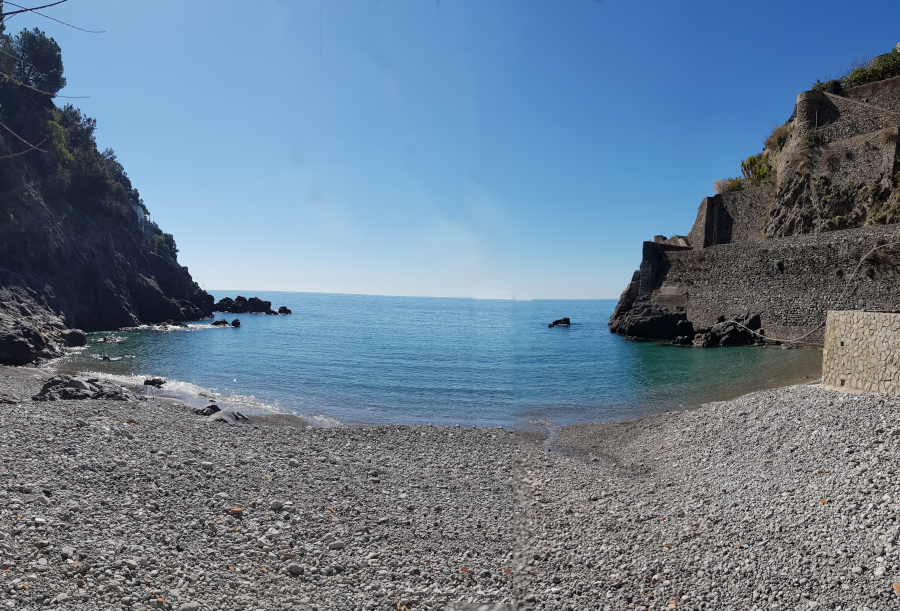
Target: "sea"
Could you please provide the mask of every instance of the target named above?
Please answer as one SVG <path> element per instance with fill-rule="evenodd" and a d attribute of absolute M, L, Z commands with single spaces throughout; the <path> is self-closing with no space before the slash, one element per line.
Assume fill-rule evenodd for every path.
<path fill-rule="evenodd" d="M 285 292 L 210 291 L 216 297 L 256 296 L 293 310 L 290 316 L 216 314 L 215 318 L 240 319 L 240 328 L 210 326 L 210 320 L 189 321 L 187 328 L 144 327 L 127 330 L 89 334 L 87 346 L 49 364 L 56 373 L 87 372 L 139 388 L 141 392 L 175 397 L 197 405 L 216 404 L 248 412 L 276 412 L 300 415 L 321 426 L 348 424 L 449 424 L 516 427 L 538 422 L 556 425 L 621 419 L 695 407 L 706 402 L 729 399 L 756 390 L 809 381 L 821 375 L 821 350 L 756 347 L 697 349 L 674 346 L 667 342 L 631 340 L 609 332 L 608 325 L 616 300 L 536 300 L 530 301 L 403 297 Z M 163 377 L 167 382 L 159 391 L 142 385 L 147 377 Z M 548 328 L 548 323 L 567 316 L 571 326 Z"/>

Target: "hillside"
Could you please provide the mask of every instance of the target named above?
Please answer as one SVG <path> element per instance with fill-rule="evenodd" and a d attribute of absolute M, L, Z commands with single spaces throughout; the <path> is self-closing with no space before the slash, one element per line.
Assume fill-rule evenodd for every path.
<path fill-rule="evenodd" d="M 622 296 L 609 323 L 611 331 L 644 338 L 671 339 L 682 345 L 709 346 L 754 343 L 765 337 L 785 341 L 820 341 L 827 309 L 900 310 L 900 247 L 900 150 L 897 145 L 900 116 L 900 44 L 897 49 L 856 68 L 841 79 L 816 83 L 812 90 L 800 93 L 790 119 L 765 138 L 763 151 L 742 161 L 743 177 L 716 181 L 717 195 L 702 199 L 693 228 L 684 236 L 659 236 L 643 245 L 642 262 Z"/>
<path fill-rule="evenodd" d="M 147 208 L 111 149 L 99 152 L 94 135 L 96 122 L 70 105 L 59 107 L 53 102 L 65 81 L 60 49 L 53 39 L 36 29 L 0 38 L 0 267 L 0 364 L 22 364 L 58 355 L 65 346 L 84 342 L 84 334 L 67 330 L 95 331 L 156 322 L 202 318 L 211 314 L 214 300 L 192 280 L 187 268 L 178 264 L 175 239 L 149 220 Z"/>

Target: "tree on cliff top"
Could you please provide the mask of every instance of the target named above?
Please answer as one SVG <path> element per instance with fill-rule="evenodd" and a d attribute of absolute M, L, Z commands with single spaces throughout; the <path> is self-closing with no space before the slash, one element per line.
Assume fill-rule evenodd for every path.
<path fill-rule="evenodd" d="M 17 57 L 15 75 L 19 82 L 29 87 L 53 96 L 66 85 L 66 80 L 63 74 L 63 65 L 60 48 L 56 41 L 37 28 L 31 30 L 23 30 L 17 35 L 8 40 L 12 53 Z"/>

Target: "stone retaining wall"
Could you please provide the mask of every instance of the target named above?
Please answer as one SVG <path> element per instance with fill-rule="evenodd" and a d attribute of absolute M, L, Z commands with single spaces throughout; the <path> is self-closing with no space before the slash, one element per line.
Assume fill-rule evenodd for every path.
<path fill-rule="evenodd" d="M 654 265 L 642 265 L 641 294 L 651 294 L 656 301 L 665 296 L 669 302 L 677 294 L 695 328 L 711 326 L 721 314 L 730 317 L 748 312 L 761 313 L 763 327 L 767 335 L 782 339 L 794 339 L 817 328 L 807 341 L 822 342 L 826 311 L 837 309 L 900 310 L 900 245 L 878 251 L 860 266 L 854 279 L 850 280 L 861 259 L 877 245 L 900 242 L 900 225 L 888 225 L 714 246 L 700 250 L 680 251 L 674 250 L 662 251 L 649 242 L 645 244 L 644 258 L 652 260 Z"/>
<path fill-rule="evenodd" d="M 897 364 L 900 359 L 900 314 L 848 310 L 848 311 L 828 311 L 823 356 L 823 385 L 857 391 L 886 393 L 900 395 L 900 369 Z"/>

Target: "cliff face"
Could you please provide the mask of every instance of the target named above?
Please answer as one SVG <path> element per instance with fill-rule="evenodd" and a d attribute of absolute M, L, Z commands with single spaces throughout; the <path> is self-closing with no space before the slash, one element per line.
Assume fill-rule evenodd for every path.
<path fill-rule="evenodd" d="M 771 178 L 762 185 L 703 199 L 695 222 L 688 236 L 644 242 L 642 265 L 623 294 L 609 324 L 612 332 L 657 339 L 674 339 L 681 344 L 716 345 L 716 327 L 734 319 L 759 320 L 763 334 L 781 339 L 821 340 L 826 310 L 852 308 L 900 311 L 900 224 L 900 151 L 897 144 L 900 121 L 900 76 L 844 91 L 841 96 L 812 90 L 799 95 L 792 120 L 780 130 L 785 140 L 762 154 L 773 160 Z M 748 334 L 744 339 L 749 342 L 757 338 Z"/>
<path fill-rule="evenodd" d="M 5 204 L 0 222 L 0 363 L 21 364 L 58 355 L 64 346 L 79 342 L 79 334 L 67 334 L 66 329 L 77 327 L 86 331 L 113 329 L 145 323 L 202 318 L 211 314 L 213 299 L 194 282 L 185 267 L 180 266 L 172 253 L 161 246 L 152 230 L 134 212 L 129 215 L 97 212 L 85 213 L 63 204 L 55 209 L 47 204 L 35 181 L 25 181 L 26 173 L 36 177 L 30 163 L 19 161 L 16 167 L 7 166 L 3 177 Z"/>
<path fill-rule="evenodd" d="M 214 299 L 198 287 L 186 269 L 178 264 L 174 238 L 149 221 L 146 206 L 111 149 L 99 152 L 94 135 L 96 121 L 69 105 L 59 108 L 52 101 L 64 84 L 61 50 L 54 40 L 38 30 L 25 30 L 14 36 L 5 34 L 0 20 L 0 141 L 0 364 L 22 364 L 59 355 L 65 346 L 84 344 L 84 332 L 130 326 L 146 323 L 200 318 L 211 315 Z"/>

